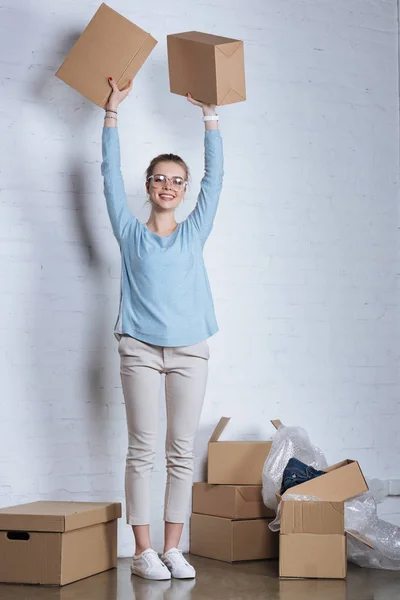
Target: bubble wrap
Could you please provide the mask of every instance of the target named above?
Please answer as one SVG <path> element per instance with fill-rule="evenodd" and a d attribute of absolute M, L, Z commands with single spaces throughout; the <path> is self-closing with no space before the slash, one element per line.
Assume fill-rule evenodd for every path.
<path fill-rule="evenodd" d="M 262 492 L 264 504 L 271 509 L 277 510 L 278 504 L 276 494 L 280 492 L 281 484 L 284 470 L 290 458 L 294 457 L 318 470 L 322 470 L 328 466 L 322 451 L 312 445 L 305 430 L 299 427 L 288 427 L 280 426 L 275 435 L 270 453 L 264 464 L 262 476 Z"/>
<path fill-rule="evenodd" d="M 345 503 L 345 529 L 354 532 L 370 541 L 374 547 L 370 548 L 360 541 L 349 536 L 347 546 L 348 560 L 362 567 L 391 570 L 400 570 L 400 528 L 380 519 L 377 514 L 377 502 L 381 502 L 385 495 L 382 482 L 378 480 L 369 480 L 370 491 L 355 498 Z M 327 467 L 327 463 L 322 451 L 312 445 L 305 430 L 298 427 L 287 427 L 281 426 L 276 433 L 269 456 L 265 462 L 262 475 L 262 489 L 263 499 L 266 506 L 277 511 L 276 519 L 269 526 L 272 531 L 279 531 L 280 523 L 280 509 L 276 495 L 280 491 L 283 473 L 289 459 L 294 457 L 315 468 L 321 470 Z M 286 496 L 291 500 L 315 500 L 315 498 L 293 494 Z"/>
<path fill-rule="evenodd" d="M 348 560 L 362 567 L 391 570 L 400 570 L 400 528 L 379 518 L 377 512 L 377 504 L 373 494 L 369 492 L 361 495 L 345 503 L 345 530 L 353 531 L 372 542 L 374 548 L 370 548 L 358 540 L 348 537 Z"/>

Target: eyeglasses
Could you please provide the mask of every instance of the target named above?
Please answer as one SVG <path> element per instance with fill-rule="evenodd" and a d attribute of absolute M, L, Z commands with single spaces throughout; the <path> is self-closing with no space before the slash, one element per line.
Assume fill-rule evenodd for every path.
<path fill-rule="evenodd" d="M 172 190 L 179 192 L 186 188 L 188 184 L 184 179 L 180 177 L 176 177 L 168 178 L 166 175 L 158 174 L 149 176 L 147 181 L 150 182 L 150 179 L 154 188 L 163 188 L 168 182 Z"/>

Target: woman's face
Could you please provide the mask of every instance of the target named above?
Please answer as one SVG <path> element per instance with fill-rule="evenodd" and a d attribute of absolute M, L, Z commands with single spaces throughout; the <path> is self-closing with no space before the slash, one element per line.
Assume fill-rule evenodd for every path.
<path fill-rule="evenodd" d="M 157 163 L 154 168 L 152 177 L 146 182 L 146 188 L 153 206 L 163 210 L 174 210 L 180 204 L 184 197 L 186 189 L 186 173 L 184 168 L 176 163 L 167 161 Z"/>

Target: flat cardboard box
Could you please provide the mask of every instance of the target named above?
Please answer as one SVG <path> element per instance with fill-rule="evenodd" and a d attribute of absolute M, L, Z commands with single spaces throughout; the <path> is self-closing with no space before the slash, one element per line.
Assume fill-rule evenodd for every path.
<path fill-rule="evenodd" d="M 244 50 L 242 41 L 195 31 L 167 35 L 168 59 L 170 83 L 170 92 L 185 96 L 188 92 L 196 99 L 206 103 L 220 106 L 246 100 L 244 60 Z"/>
<path fill-rule="evenodd" d="M 294 494 L 309 496 L 313 496 L 322 500 L 336 502 L 346 501 L 363 493 L 368 491 L 368 486 L 358 462 L 350 460 L 345 460 L 329 467 L 325 469 L 326 474 L 298 485 L 287 490 L 282 497 Z"/>
<path fill-rule="evenodd" d="M 268 526 L 272 519 L 234 520 L 206 515 L 192 514 L 190 533 L 190 552 L 193 554 L 222 561 L 229 562 L 272 559 L 278 557 L 278 549 L 279 537 L 277 533 L 271 532 Z"/>
<path fill-rule="evenodd" d="M 107 570 L 117 566 L 117 527 L 118 519 L 121 515 L 121 503 L 85 502 L 48 502 L 42 501 L 0 509 L 0 582 L 51 585 L 61 586 Z"/>
<path fill-rule="evenodd" d="M 207 483 L 212 484 L 239 485 L 262 485 L 262 472 L 265 461 L 271 449 L 272 441 L 219 441 L 220 436 L 231 418 L 222 417 L 214 431 L 208 443 L 208 472 Z"/>
<path fill-rule="evenodd" d="M 108 76 L 112 76 L 120 89 L 124 88 L 136 75 L 157 43 L 155 39 L 149 34 L 108 6 L 103 2 L 75 44 L 57 72 L 56 76 L 75 89 L 88 99 L 104 109 L 111 92 Z"/>
<path fill-rule="evenodd" d="M 193 487 L 193 503 L 192 508 L 194 513 L 227 518 L 232 519 L 245 519 L 272 518 L 275 516 L 275 512 L 264 505 L 262 497 L 262 486 L 256 486 L 211 485 L 206 483 L 195 483 Z"/>

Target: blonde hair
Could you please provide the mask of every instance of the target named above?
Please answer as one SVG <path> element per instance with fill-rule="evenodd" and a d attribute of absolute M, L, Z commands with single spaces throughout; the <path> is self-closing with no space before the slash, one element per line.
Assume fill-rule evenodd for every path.
<path fill-rule="evenodd" d="M 184 169 L 185 173 L 185 177 L 186 181 L 189 181 L 190 175 L 189 169 L 187 165 L 184 160 L 177 155 L 170 153 L 161 154 L 156 157 L 152 159 L 146 171 L 146 184 L 149 178 L 154 174 L 154 170 L 157 164 L 161 162 L 172 162 L 179 165 Z"/>

